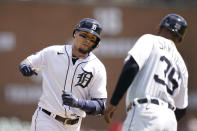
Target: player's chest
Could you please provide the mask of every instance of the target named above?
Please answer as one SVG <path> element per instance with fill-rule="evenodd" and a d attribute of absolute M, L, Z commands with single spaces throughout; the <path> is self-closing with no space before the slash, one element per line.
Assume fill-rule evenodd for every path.
<path fill-rule="evenodd" d="M 84 88 L 88 87 L 91 82 L 92 82 L 94 77 L 95 77 L 95 69 L 93 65 L 92 66 L 92 62 L 88 61 L 77 60 L 75 64 L 73 65 L 72 61 L 69 59 L 56 59 L 55 62 L 50 62 L 52 63 L 48 64 L 48 71 L 51 76 L 52 74 L 54 79 L 55 77 L 55 81 L 56 81 L 62 85 L 68 86 L 69 85 L 71 87 L 76 86 L 80 86 L 78 87 Z"/>

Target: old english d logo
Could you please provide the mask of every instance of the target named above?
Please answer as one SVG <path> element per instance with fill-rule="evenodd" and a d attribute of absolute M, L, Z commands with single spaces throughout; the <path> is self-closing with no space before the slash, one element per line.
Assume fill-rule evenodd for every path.
<path fill-rule="evenodd" d="M 80 75 L 79 73 L 77 78 L 79 78 L 79 79 L 76 85 L 74 86 L 81 86 L 83 88 L 87 87 L 92 78 L 93 77 L 92 72 L 89 72 L 85 71 L 82 67 L 82 71 L 83 71 Z"/>

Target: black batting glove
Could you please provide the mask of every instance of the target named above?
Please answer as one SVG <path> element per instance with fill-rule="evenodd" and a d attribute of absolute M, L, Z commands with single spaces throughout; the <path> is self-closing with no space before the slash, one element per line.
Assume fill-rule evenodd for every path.
<path fill-rule="evenodd" d="M 31 66 L 29 65 L 24 64 L 20 64 L 19 67 L 20 72 L 24 75 L 22 76 L 31 76 L 36 73 L 34 72 L 36 71 L 33 71 Z"/>
<path fill-rule="evenodd" d="M 63 103 L 63 104 L 68 106 L 73 107 L 79 108 L 79 104 L 78 99 L 74 97 L 71 93 L 67 93 L 63 91 L 62 97 Z"/>

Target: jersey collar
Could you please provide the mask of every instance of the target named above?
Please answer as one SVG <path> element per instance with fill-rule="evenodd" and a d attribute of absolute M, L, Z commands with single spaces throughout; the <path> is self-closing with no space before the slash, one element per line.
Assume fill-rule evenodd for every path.
<path fill-rule="evenodd" d="M 96 57 L 91 51 L 88 56 L 84 58 L 79 58 L 80 61 L 89 61 L 95 59 Z M 71 59 L 72 59 L 72 45 L 65 45 L 65 50 L 68 54 Z"/>

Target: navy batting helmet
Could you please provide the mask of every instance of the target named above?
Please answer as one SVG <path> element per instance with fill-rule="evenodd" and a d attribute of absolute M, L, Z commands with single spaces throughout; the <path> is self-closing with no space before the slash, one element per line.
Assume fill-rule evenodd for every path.
<path fill-rule="evenodd" d="M 95 47 L 96 47 L 100 41 L 100 37 L 102 30 L 102 28 L 98 21 L 97 21 L 94 19 L 89 18 L 85 18 L 78 23 L 80 24 L 77 24 L 73 32 L 73 37 L 74 35 L 76 30 L 84 31 L 90 33 L 91 33 L 97 37 L 97 42 L 96 40 Z"/>
<path fill-rule="evenodd" d="M 179 15 L 175 14 L 168 14 L 168 15 L 164 17 L 160 24 L 160 27 L 165 27 L 173 32 L 175 32 L 178 36 L 182 38 L 183 37 L 187 27 L 187 23 L 185 19 Z"/>

